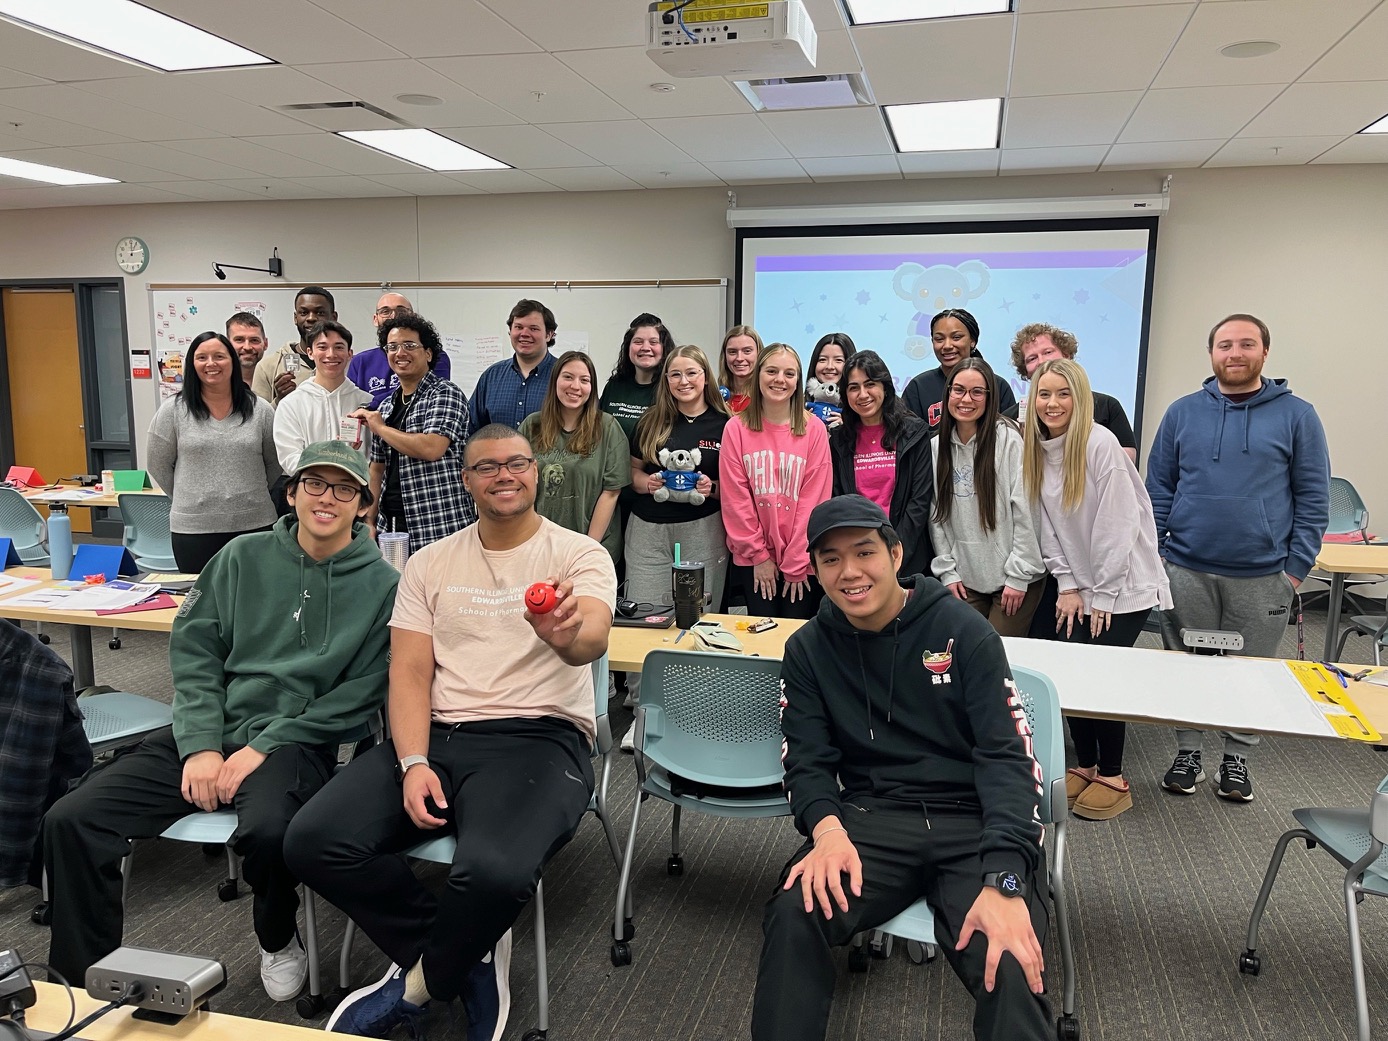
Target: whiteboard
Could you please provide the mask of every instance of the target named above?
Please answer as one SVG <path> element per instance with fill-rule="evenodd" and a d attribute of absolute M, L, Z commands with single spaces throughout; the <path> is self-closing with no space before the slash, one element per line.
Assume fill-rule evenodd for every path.
<path fill-rule="evenodd" d="M 580 348 L 591 354 L 602 386 L 616 362 L 622 338 L 632 318 L 645 311 L 660 316 L 678 344 L 697 344 L 713 356 L 729 323 L 726 279 L 705 279 L 678 282 L 553 284 L 418 285 L 404 282 L 390 283 L 389 289 L 407 295 L 419 314 L 436 324 L 452 363 L 452 379 L 471 397 L 478 375 L 488 364 L 511 355 L 505 324 L 511 307 L 522 297 L 538 300 L 554 312 L 558 325 L 554 353 Z M 298 336 L 291 317 L 297 285 L 259 286 L 150 286 L 151 341 L 158 359 L 168 352 L 185 353 L 191 340 L 205 330 L 222 331 L 228 316 L 246 310 L 262 318 L 271 350 Z M 353 332 L 355 349 L 368 349 L 376 343 L 371 314 L 383 290 L 380 286 L 320 284 L 334 295 L 339 320 Z"/>

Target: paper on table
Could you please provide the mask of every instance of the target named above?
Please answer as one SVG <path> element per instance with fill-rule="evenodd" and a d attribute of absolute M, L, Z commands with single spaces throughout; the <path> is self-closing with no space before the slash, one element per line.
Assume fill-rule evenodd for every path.
<path fill-rule="evenodd" d="M 41 502 L 69 502 L 84 501 L 102 493 L 92 490 L 63 489 L 34 494 L 31 498 Z"/>
<path fill-rule="evenodd" d="M 119 580 L 87 587 L 75 591 L 62 602 L 62 609 L 88 611 L 120 608 L 134 605 L 158 592 L 158 585 L 151 583 L 133 583 Z"/>
<path fill-rule="evenodd" d="M 1365 677 L 1363 681 L 1374 684 L 1379 686 L 1388 687 L 1388 667 L 1382 667 L 1377 669 L 1369 675 Z"/>
<path fill-rule="evenodd" d="M 76 592 L 72 589 L 48 587 L 35 590 L 4 600 L 5 607 L 46 608 L 55 609 L 65 606 L 67 600 Z"/>
<path fill-rule="evenodd" d="M 22 589 L 31 587 L 39 584 L 41 580 L 37 579 L 18 576 L 12 576 L 0 574 L 0 596 L 7 596 Z"/>

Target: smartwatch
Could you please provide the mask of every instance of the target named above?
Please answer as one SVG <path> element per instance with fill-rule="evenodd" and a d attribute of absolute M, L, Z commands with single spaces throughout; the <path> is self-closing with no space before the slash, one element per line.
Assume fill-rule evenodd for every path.
<path fill-rule="evenodd" d="M 1005 896 L 1013 898 L 1025 897 L 1027 893 L 1027 885 L 1020 875 L 1011 871 L 987 873 L 983 877 L 983 885 L 995 889 Z"/>
<path fill-rule="evenodd" d="M 408 770 L 413 766 L 422 764 L 427 765 L 429 761 L 426 755 L 409 755 L 399 760 L 397 764 L 397 770 L 399 778 L 403 781 L 403 779 Z"/>

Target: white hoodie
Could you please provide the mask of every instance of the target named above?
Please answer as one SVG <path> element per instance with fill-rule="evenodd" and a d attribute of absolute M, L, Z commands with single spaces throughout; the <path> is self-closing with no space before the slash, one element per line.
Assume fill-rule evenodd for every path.
<path fill-rule="evenodd" d="M 299 385 L 295 392 L 282 399 L 275 411 L 274 438 L 279 461 L 286 474 L 293 474 L 301 453 L 307 445 L 319 441 L 341 439 L 341 419 L 362 406 L 369 404 L 371 396 L 347 379 L 336 390 L 328 391 L 313 378 Z M 364 460 L 368 458 L 370 434 L 366 432 L 360 450 Z"/>

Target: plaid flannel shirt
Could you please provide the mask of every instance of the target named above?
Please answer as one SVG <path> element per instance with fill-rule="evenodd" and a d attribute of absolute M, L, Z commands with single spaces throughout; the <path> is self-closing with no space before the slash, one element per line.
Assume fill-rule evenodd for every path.
<path fill-rule="evenodd" d="M 82 726 L 82 716 L 76 700 L 72 670 L 57 653 L 11 622 L 0 620 L 0 823 L 0 888 L 35 883 L 30 870 L 43 813 L 92 764 L 92 751 Z"/>
<path fill-rule="evenodd" d="M 403 432 L 437 434 L 448 438 L 451 444 L 438 461 L 415 459 L 393 448 L 381 437 L 372 438 L 371 462 L 389 465 L 398 459 L 401 495 L 412 553 L 476 521 L 477 517 L 474 502 L 462 485 L 463 454 L 468 423 L 468 409 L 463 391 L 455 384 L 428 371 L 417 386 L 405 418 Z M 393 413 L 396 399 L 393 395 L 380 408 L 382 419 L 388 419 Z"/>

